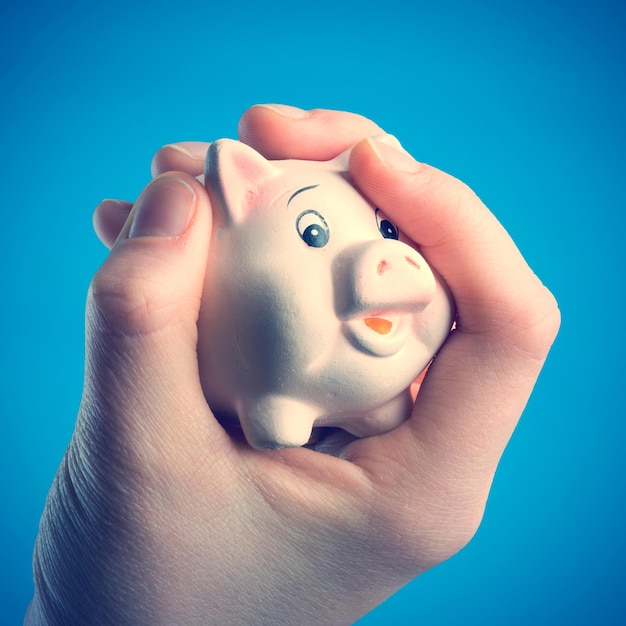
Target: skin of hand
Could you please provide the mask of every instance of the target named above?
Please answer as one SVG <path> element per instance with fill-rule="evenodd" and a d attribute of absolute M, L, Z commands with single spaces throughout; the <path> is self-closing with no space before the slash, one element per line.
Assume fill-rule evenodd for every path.
<path fill-rule="evenodd" d="M 340 459 L 304 448 L 259 452 L 230 437 L 215 420 L 201 392 L 196 352 L 198 314 L 211 226 L 211 212 L 207 193 L 193 177 L 202 172 L 206 144 L 186 143 L 161 149 L 153 161 L 154 178 L 135 204 L 106 200 L 96 211 L 94 222 L 101 239 L 113 249 L 92 282 L 88 298 L 85 388 L 75 431 L 48 497 L 34 553 L 35 595 L 25 622 L 31 624 L 350 624 L 424 571 L 445 560 L 466 545 L 478 528 L 497 463 L 523 410 L 558 329 L 560 317 L 554 298 L 528 267 L 508 234 L 470 189 L 453 177 L 417 161 L 399 148 L 374 137 L 383 131 L 361 116 L 333 111 L 307 111 L 273 105 L 248 109 L 240 122 L 240 138 L 270 158 L 329 159 L 355 143 L 350 164 L 355 184 L 413 239 L 453 292 L 458 311 L 456 327 L 426 374 L 410 419 L 391 433 L 349 443 Z"/>

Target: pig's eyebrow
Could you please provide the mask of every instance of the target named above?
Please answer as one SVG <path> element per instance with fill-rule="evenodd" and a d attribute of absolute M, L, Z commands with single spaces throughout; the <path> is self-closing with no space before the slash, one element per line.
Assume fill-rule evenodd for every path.
<path fill-rule="evenodd" d="M 309 190 L 313 189 L 319 186 L 319 184 L 314 184 L 316 185 L 312 185 L 304 187 L 298 190 L 292 194 L 287 203 L 287 207 L 289 204 L 293 199 L 294 197 L 303 192 Z"/>

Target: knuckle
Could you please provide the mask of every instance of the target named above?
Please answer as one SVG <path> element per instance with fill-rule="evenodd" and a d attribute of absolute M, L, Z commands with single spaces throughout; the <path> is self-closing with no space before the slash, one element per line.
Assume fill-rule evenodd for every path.
<path fill-rule="evenodd" d="M 455 555 L 467 546 L 474 537 L 483 519 L 484 508 L 475 508 L 458 511 L 454 511 L 454 515 L 434 519 L 434 523 L 423 534 L 428 540 L 423 549 L 422 556 L 425 566 L 429 568 L 445 561 Z"/>
<path fill-rule="evenodd" d="M 95 275 L 90 286 L 88 298 L 88 314 L 91 322 L 105 328 L 109 333 L 130 336 L 150 334 L 159 330 L 170 323 L 174 314 L 173 307 L 163 293 L 161 282 L 153 273 L 142 273 L 138 271 L 123 271 L 119 267 L 105 265 Z"/>
<path fill-rule="evenodd" d="M 472 540 L 482 521 L 485 509 L 486 497 L 484 486 L 479 489 L 465 485 L 459 486 L 459 481 L 450 480 L 448 484 L 438 478 L 436 494 L 425 490 L 420 497 L 411 499 L 410 503 L 405 499 L 401 508 L 390 499 L 389 506 L 384 508 L 383 518 L 377 525 L 377 537 L 383 544 L 395 567 L 401 567 L 409 571 L 424 571 L 450 558 L 461 550 Z"/>
<path fill-rule="evenodd" d="M 516 342 L 525 353 L 537 361 L 544 361 L 559 331 L 561 320 L 561 314 L 555 297 L 545 286 L 540 285 L 535 292 L 534 296 L 519 303 L 519 306 L 511 321 L 511 325 L 515 330 Z"/>
<path fill-rule="evenodd" d="M 401 567 L 409 571 L 423 571 L 430 569 L 452 557 L 468 545 L 476 533 L 482 520 L 482 511 L 476 514 L 472 511 L 463 511 L 456 514 L 453 519 L 443 516 L 433 515 L 430 519 L 430 523 L 425 519 L 421 520 L 420 524 L 398 528 L 398 524 L 394 524 L 389 530 L 385 543 L 387 547 L 387 554 L 392 557 L 394 568 Z"/>

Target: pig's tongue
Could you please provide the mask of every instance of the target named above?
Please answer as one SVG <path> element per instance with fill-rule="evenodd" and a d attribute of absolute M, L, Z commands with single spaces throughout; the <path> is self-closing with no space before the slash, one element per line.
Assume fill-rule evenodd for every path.
<path fill-rule="evenodd" d="M 376 332 L 382 335 L 386 335 L 391 331 L 393 326 L 392 322 L 384 318 L 376 317 L 369 318 L 365 318 L 364 321 L 367 326 Z"/>

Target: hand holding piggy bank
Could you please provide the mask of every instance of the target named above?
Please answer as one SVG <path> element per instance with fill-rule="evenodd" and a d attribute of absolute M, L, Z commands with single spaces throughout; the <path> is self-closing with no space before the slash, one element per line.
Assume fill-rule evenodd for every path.
<path fill-rule="evenodd" d="M 449 292 L 416 249 L 400 235 L 398 230 L 380 210 L 371 206 L 349 182 L 347 152 L 330 161 L 268 161 L 253 149 L 232 139 L 212 142 L 206 160 L 205 181 L 213 207 L 213 231 L 199 324 L 199 359 L 202 384 L 208 403 L 216 414 L 238 419 L 249 443 L 259 449 L 301 446 L 309 442 L 314 427 L 336 426 L 358 437 L 380 434 L 395 428 L 408 417 L 411 405 L 410 385 L 444 343 L 453 322 L 454 308 Z"/>

